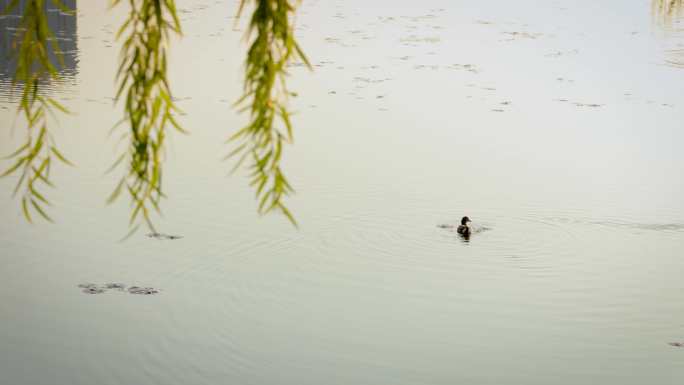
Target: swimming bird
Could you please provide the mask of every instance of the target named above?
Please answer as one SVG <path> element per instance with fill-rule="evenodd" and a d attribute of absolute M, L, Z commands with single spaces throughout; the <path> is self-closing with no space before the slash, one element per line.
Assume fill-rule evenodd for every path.
<path fill-rule="evenodd" d="M 468 223 L 472 221 L 466 216 L 464 216 L 461 221 L 461 225 L 457 227 L 457 233 L 462 235 L 465 236 L 469 236 L 471 233 L 471 229 L 468 225 Z"/>

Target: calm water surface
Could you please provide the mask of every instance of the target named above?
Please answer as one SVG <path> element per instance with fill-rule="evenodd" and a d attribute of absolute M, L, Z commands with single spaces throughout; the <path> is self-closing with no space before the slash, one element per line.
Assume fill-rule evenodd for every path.
<path fill-rule="evenodd" d="M 128 209 L 124 201 L 110 207 L 104 204 L 117 175 L 102 175 L 122 148 L 107 132 L 122 114 L 112 103 L 118 48 L 112 37 L 126 10 L 107 11 L 105 1 L 79 1 L 76 23 L 63 23 L 63 38 L 72 39 L 73 63 L 52 93 L 78 114 L 61 118 L 54 137 L 78 167 L 53 170 L 58 189 L 49 191 L 58 225 L 24 223 L 17 201 L 8 199 L 14 180 L 2 179 L 0 238 L 0 371 L 6 384 L 621 384 L 680 384 L 684 375 L 684 349 L 667 345 L 684 339 L 684 214 L 682 70 L 663 65 L 667 49 L 679 44 L 677 37 L 652 27 L 648 1 L 323 1 L 305 1 L 297 20 L 300 39 L 315 66 L 313 74 L 297 64 L 291 68 L 297 142 L 287 150 L 287 171 L 298 193 L 289 202 L 302 227 L 296 231 L 281 216 L 258 218 L 253 194 L 242 175 L 226 177 L 231 165 L 219 160 L 229 149 L 221 142 L 247 120 L 229 106 L 239 95 L 243 53 L 242 24 L 233 24 L 237 1 L 178 1 L 185 35 L 172 49 L 171 79 L 189 136 L 173 135 L 165 164 L 167 196 L 159 231 L 184 236 L 176 241 L 161 241 L 138 234 L 123 244 L 116 241 L 126 232 Z M 24 123 L 13 124 L 15 107 L 5 71 L 0 89 L 1 153 L 9 153 L 22 138 Z M 161 289 L 158 295 L 139 296 L 113 291 L 98 295 L 83 295 L 77 284 L 115 282 Z M 455 224 L 465 214 L 487 229 L 465 242 L 443 225 Z"/>

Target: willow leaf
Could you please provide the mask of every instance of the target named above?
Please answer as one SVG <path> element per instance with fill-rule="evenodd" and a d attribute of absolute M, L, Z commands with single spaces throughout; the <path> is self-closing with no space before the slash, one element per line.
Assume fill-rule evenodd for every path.
<path fill-rule="evenodd" d="M 52 98 L 48 98 L 47 101 L 49 103 L 59 110 L 65 114 L 70 114 L 70 111 L 65 107 L 54 99 Z"/>
<path fill-rule="evenodd" d="M 55 156 L 61 161 L 66 164 L 70 166 L 76 166 L 72 163 L 57 150 L 57 148 L 53 147 L 50 148 L 50 149 Z"/>
<path fill-rule="evenodd" d="M 4 177 L 9 175 L 16 171 L 20 166 L 26 162 L 28 158 L 27 157 L 23 157 L 19 159 L 18 159 L 16 163 L 0 175 L 0 177 Z"/>
<path fill-rule="evenodd" d="M 120 182 L 119 182 L 117 186 L 111 194 L 106 201 L 107 205 L 112 203 L 117 199 L 121 192 L 125 182 L 125 178 L 122 178 Z"/>
<path fill-rule="evenodd" d="M 29 223 L 32 223 L 32 219 L 27 206 L 27 200 L 24 196 L 24 198 L 22 198 L 22 209 L 24 216 Z"/>
<path fill-rule="evenodd" d="M 43 218 L 49 222 L 54 223 L 54 222 L 46 213 L 34 199 L 31 199 L 31 203 L 33 207 Z"/>
<path fill-rule="evenodd" d="M 29 188 L 32 196 L 33 196 L 36 198 L 49 206 L 51 206 L 51 203 L 41 194 L 37 191 L 35 189 L 32 184 L 29 184 Z"/>
<path fill-rule="evenodd" d="M 10 159 L 15 157 L 28 148 L 30 144 L 30 142 L 28 142 L 21 146 L 11 154 L 10 154 L 3 158 L 4 159 Z"/>

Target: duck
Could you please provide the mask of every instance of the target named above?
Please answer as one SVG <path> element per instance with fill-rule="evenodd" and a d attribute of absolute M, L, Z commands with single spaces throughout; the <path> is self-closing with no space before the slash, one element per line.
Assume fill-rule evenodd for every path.
<path fill-rule="evenodd" d="M 457 233 L 462 235 L 465 236 L 469 236 L 471 233 L 471 229 L 468 225 L 468 223 L 472 221 L 466 216 L 464 216 L 461 220 L 461 225 L 459 225 L 457 229 Z"/>

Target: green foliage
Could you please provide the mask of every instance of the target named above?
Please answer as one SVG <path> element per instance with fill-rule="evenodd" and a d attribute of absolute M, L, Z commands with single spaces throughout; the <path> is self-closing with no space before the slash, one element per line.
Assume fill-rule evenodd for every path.
<path fill-rule="evenodd" d="M 264 214 L 276 209 L 282 212 L 296 227 L 296 221 L 283 202 L 284 196 L 294 191 L 281 171 L 283 144 L 293 142 L 292 126 L 287 108 L 286 67 L 291 60 L 298 58 L 311 68 L 309 62 L 294 38 L 292 18 L 295 8 L 290 0 L 241 0 L 238 16 L 248 2 L 253 2 L 255 7 L 248 26 L 247 39 L 253 37 L 247 54 L 243 95 L 237 103 L 250 112 L 250 123 L 228 139 L 239 143 L 227 157 L 240 156 L 233 170 L 238 168 L 249 158 L 250 186 L 255 186 L 259 213 Z"/>
<path fill-rule="evenodd" d="M 125 189 L 131 197 L 132 211 L 129 224 L 133 227 L 140 217 L 151 230 L 155 231 L 150 215 L 152 209 L 160 213 L 159 202 L 164 196 L 162 189 L 162 165 L 166 132 L 166 128 L 170 125 L 179 131 L 184 132 L 173 114 L 179 110 L 173 102 L 167 75 L 167 52 L 172 34 L 181 35 L 181 27 L 177 16 L 174 0 L 129 0 L 130 10 L 128 18 L 117 32 L 117 40 L 125 36 L 121 51 L 117 80 L 119 84 L 116 100 L 124 99 L 125 119 L 129 126 L 127 134 L 131 142 L 126 152 L 114 163 L 113 168 L 125 160 L 128 161 L 126 172 L 108 199 L 111 204 Z M 111 5 L 117 6 L 121 1 L 114 0 Z"/>
<path fill-rule="evenodd" d="M 4 177 L 19 172 L 20 176 L 14 190 L 13 195 L 22 192 L 21 205 L 23 214 L 28 221 L 32 221 L 31 210 L 47 221 L 53 221 L 44 209 L 51 204 L 39 189 L 44 186 L 53 187 L 50 174 L 53 157 L 66 164 L 72 165 L 61 153 L 48 129 L 46 113 L 54 114 L 55 109 L 64 113 L 69 113 L 67 109 L 55 100 L 42 95 L 41 83 L 58 79 L 58 72 L 48 55 L 50 45 L 61 66 L 63 62 L 63 55 L 53 33 L 49 28 L 44 10 L 45 0 L 29 0 L 26 5 L 20 24 L 19 32 L 12 43 L 15 54 L 16 70 L 13 81 L 13 87 L 19 83 L 22 87 L 22 94 L 17 113 L 24 116 L 28 124 L 25 142 L 5 159 L 13 159 L 13 165 L 3 172 L 0 177 Z M 18 6 L 19 0 L 12 0 L 2 14 L 7 14 Z M 64 12 L 72 12 L 59 0 L 49 0 Z"/>
<path fill-rule="evenodd" d="M 130 143 L 126 151 L 117 158 L 110 171 L 126 163 L 126 171 L 106 202 L 112 203 L 125 191 L 130 195 L 132 207 L 130 221 L 131 233 L 143 223 L 155 231 L 150 211 L 160 212 L 159 204 L 164 195 L 162 191 L 162 167 L 166 129 L 169 125 L 184 133 L 176 118 L 177 108 L 173 101 L 167 75 L 167 52 L 172 35 L 182 35 L 174 0 L 128 0 L 130 11 L 126 20 L 117 33 L 117 39 L 123 39 L 119 66 L 116 77 L 118 84 L 116 101 L 124 101 L 124 122 L 128 127 L 124 134 Z M 250 160 L 251 182 L 259 201 L 258 210 L 261 215 L 278 209 L 296 226 L 296 220 L 283 203 L 283 197 L 293 192 L 280 167 L 284 144 L 292 142 L 292 126 L 287 108 L 286 67 L 291 60 L 299 59 L 312 68 L 293 36 L 294 4 L 287 0 L 241 0 L 238 15 L 248 3 L 253 2 L 254 10 L 249 23 L 247 38 L 253 37 L 247 54 L 243 97 L 235 104 L 250 112 L 250 123 L 230 137 L 237 145 L 228 157 L 239 156 L 235 169 Z M 63 55 L 48 25 L 44 5 L 49 1 L 64 12 L 72 12 L 59 0 L 27 0 L 18 35 L 12 47 L 18 60 L 14 83 L 24 85 L 18 111 L 28 122 L 27 141 L 9 156 L 14 162 L 0 177 L 21 172 L 15 191 L 23 191 L 21 207 L 27 220 L 32 221 L 32 212 L 50 221 L 44 206 L 51 204 L 38 189 L 44 185 L 51 186 L 50 171 L 54 159 L 72 165 L 58 149 L 47 125 L 46 115 L 58 111 L 69 113 L 67 109 L 56 101 L 41 94 L 41 83 L 59 78 L 57 69 L 48 56 L 48 43 L 63 66 Z M 9 12 L 19 5 L 19 0 L 12 0 L 4 12 Z M 118 6 L 122 0 L 112 0 L 112 6 Z"/>

